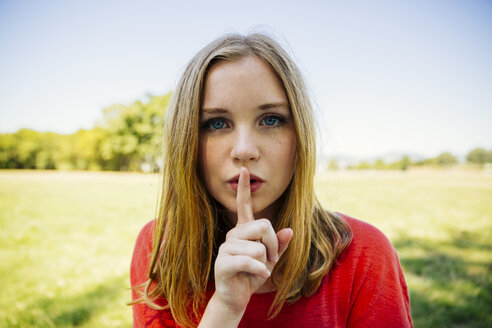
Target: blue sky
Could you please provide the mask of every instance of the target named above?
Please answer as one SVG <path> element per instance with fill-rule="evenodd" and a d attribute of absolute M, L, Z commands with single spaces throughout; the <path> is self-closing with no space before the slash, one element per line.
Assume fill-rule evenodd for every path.
<path fill-rule="evenodd" d="M 172 90 L 181 70 L 194 53 L 214 38 L 226 32 L 245 33 L 255 28 L 276 33 L 300 66 L 310 86 L 317 108 L 322 150 L 326 154 L 342 153 L 358 157 L 382 155 L 389 152 L 408 153 L 434 156 L 443 151 L 461 155 L 478 146 L 492 149 L 492 1 L 201 1 L 10 1 L 0 0 L 0 132 L 13 132 L 23 127 L 44 131 L 71 133 L 80 128 L 91 128 L 97 119 L 101 118 L 103 108 L 113 103 L 129 103 L 150 94 L 163 94 Z"/>

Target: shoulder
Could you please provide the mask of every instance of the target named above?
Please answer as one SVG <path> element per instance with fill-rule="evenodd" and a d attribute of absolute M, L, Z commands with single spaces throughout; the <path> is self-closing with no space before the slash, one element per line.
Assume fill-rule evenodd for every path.
<path fill-rule="evenodd" d="M 352 241 L 344 250 L 340 255 L 335 264 L 334 273 L 351 281 L 351 287 L 366 289 L 370 294 L 376 290 L 373 288 L 384 281 L 386 293 L 390 291 L 395 292 L 406 294 L 407 288 L 403 273 L 397 253 L 391 242 L 379 229 L 368 223 L 343 214 L 340 214 L 350 227 L 352 234 Z"/>
<path fill-rule="evenodd" d="M 152 253 L 152 249 L 155 232 L 155 219 L 144 225 L 138 235 L 132 257 L 130 272 L 130 278 L 132 289 L 132 297 L 133 301 L 137 301 L 142 298 L 144 286 L 141 286 L 149 280 L 149 270 Z M 163 310 L 156 310 L 152 308 L 144 301 L 140 301 L 132 306 L 133 314 L 133 327 L 153 327 L 157 328 L 172 327 L 178 327 L 175 323 L 171 313 L 169 309 Z M 162 298 L 157 298 L 152 301 L 159 306 L 164 306 L 168 303 Z"/>
<path fill-rule="evenodd" d="M 327 283 L 339 286 L 339 290 L 344 290 L 343 295 L 349 295 L 346 303 L 350 309 L 349 326 L 358 327 L 374 326 L 381 327 L 412 327 L 410 312 L 410 306 L 407 286 L 396 250 L 386 236 L 378 229 L 370 224 L 343 214 L 338 213 L 351 229 L 352 235 L 352 242 L 340 255 Z"/>
<path fill-rule="evenodd" d="M 374 226 L 368 223 L 341 213 L 337 213 L 348 225 L 351 231 L 352 236 L 352 240 L 349 246 L 350 251 L 359 255 L 381 257 L 387 257 L 392 258 L 396 257 L 396 251 L 392 244 L 383 232 Z"/>
<path fill-rule="evenodd" d="M 155 220 L 150 220 L 152 221 L 147 222 L 140 231 L 137 238 L 136 245 L 142 247 L 146 246 L 149 242 L 151 244 L 152 242 Z"/>
<path fill-rule="evenodd" d="M 130 275 L 132 286 L 134 286 L 144 282 L 147 280 L 147 273 L 151 255 L 152 253 L 152 247 L 154 231 L 154 224 L 155 220 L 152 220 L 146 223 L 139 233 L 136 241 L 131 262 Z"/>

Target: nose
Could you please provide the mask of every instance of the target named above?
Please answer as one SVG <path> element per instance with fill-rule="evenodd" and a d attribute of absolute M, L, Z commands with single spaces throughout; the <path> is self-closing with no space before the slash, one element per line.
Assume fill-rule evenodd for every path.
<path fill-rule="evenodd" d="M 231 156 L 234 160 L 246 163 L 246 162 L 259 160 L 260 156 L 260 150 L 259 150 L 257 137 L 255 136 L 254 132 L 247 128 L 237 129 L 235 134 L 233 138 L 233 143 L 231 152 Z"/>

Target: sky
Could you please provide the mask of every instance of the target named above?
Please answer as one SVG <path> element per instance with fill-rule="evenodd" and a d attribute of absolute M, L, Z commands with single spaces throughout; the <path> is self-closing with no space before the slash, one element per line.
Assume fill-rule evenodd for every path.
<path fill-rule="evenodd" d="M 475 147 L 492 148 L 492 1 L 456 1 L 293 1 L 289 0 L 279 1 L 123 1 L 104 0 L 68 1 L 0 1 L 0 133 L 13 132 L 23 128 L 71 134 L 81 128 L 90 129 L 102 116 L 102 109 L 114 103 L 128 104 L 151 95 L 161 95 L 172 91 L 185 65 L 198 50 L 217 37 L 230 32 L 246 33 L 256 30 L 273 33 L 294 58 L 305 76 L 315 105 L 322 153 L 328 155 L 342 154 L 360 158 L 395 153 L 435 156 L 446 150 L 460 157 Z"/>

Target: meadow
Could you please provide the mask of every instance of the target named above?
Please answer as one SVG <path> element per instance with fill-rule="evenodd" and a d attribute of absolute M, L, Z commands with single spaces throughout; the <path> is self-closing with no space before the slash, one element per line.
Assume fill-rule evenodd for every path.
<path fill-rule="evenodd" d="M 159 175 L 143 174 L 40 171 L 0 171 L 0 327 L 131 327 L 131 308 L 124 304 L 130 299 L 129 282 L 130 259 L 135 240 L 140 228 L 155 215 Z M 415 327 L 492 327 L 492 172 L 456 170 L 422 171 L 402 172 L 344 171 L 319 173 L 316 186 L 320 200 L 329 209 L 347 214 L 374 224 L 388 236 L 398 251 L 410 291 L 412 314 Z"/>

